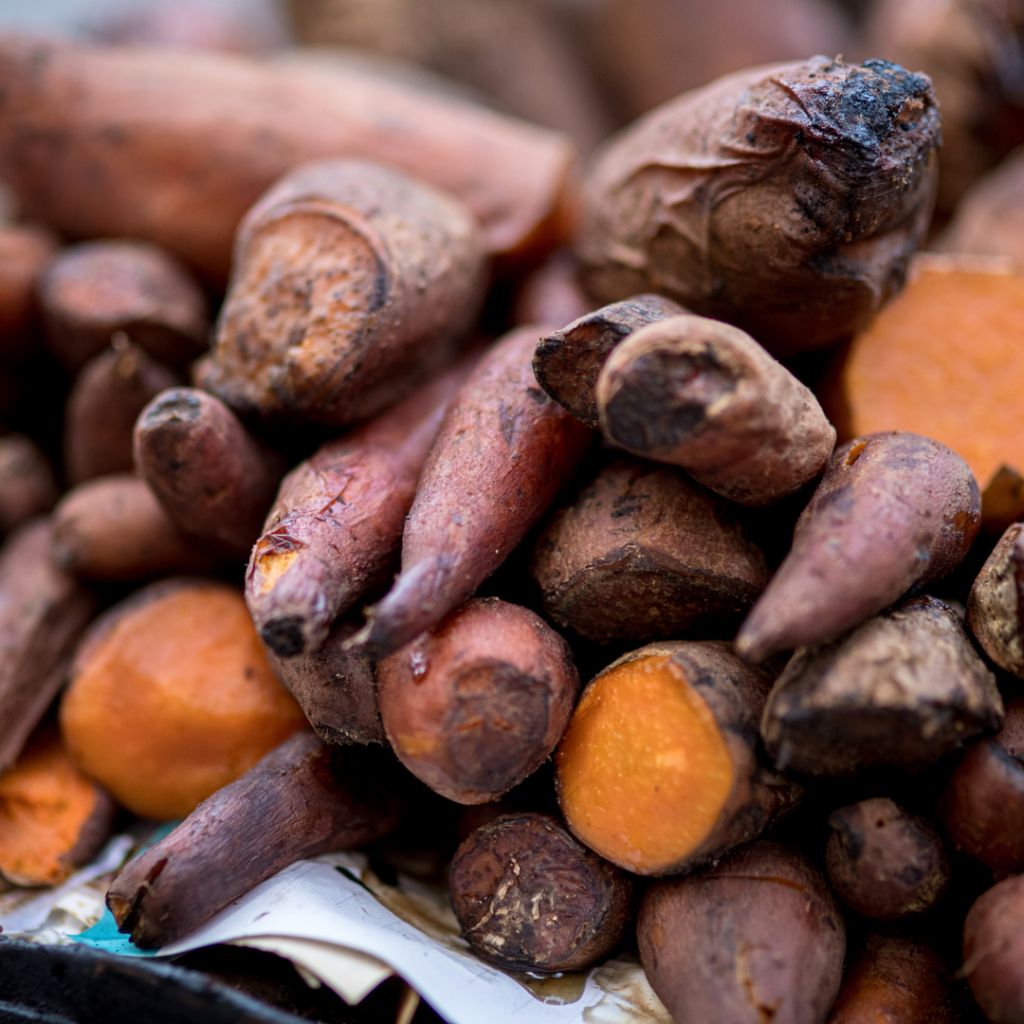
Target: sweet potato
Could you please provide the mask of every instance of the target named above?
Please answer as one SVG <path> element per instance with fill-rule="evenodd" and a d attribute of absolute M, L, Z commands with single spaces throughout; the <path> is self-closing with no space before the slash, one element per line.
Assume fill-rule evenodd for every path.
<path fill-rule="evenodd" d="M 736 647 L 741 656 L 755 662 L 779 652 L 832 640 L 887 607 L 913 586 L 921 587 L 950 573 L 966 555 L 980 527 L 980 497 L 974 476 L 962 458 L 942 444 L 914 434 L 894 431 L 857 438 L 838 448 L 829 459 L 823 478 L 796 524 L 792 548 L 737 634 Z"/>
<path fill-rule="evenodd" d="M 342 618 L 336 622 L 321 645 L 304 654 L 283 659 L 268 648 L 267 658 L 277 677 L 296 699 L 317 735 L 326 742 L 342 745 L 353 742 L 363 744 L 387 742 L 379 713 L 374 665 L 363 651 L 346 649 L 346 643 L 360 627 L 355 618 Z"/>
<path fill-rule="evenodd" d="M 927 229 L 934 196 L 941 122 L 929 79 L 883 61 L 869 61 L 860 67 L 818 57 L 805 62 L 749 70 L 722 78 L 660 107 L 606 144 L 592 163 L 585 182 L 576 248 L 584 267 L 584 284 L 596 300 L 611 302 L 646 290 L 668 295 L 693 312 L 737 324 L 778 356 L 825 347 L 863 327 L 903 282 L 907 261 Z"/>
<path fill-rule="evenodd" d="M 578 281 L 578 262 L 569 250 L 558 250 L 523 280 L 518 290 L 510 316 L 510 326 L 546 323 L 571 323 L 591 310 L 593 305 L 583 291 Z"/>
<path fill-rule="evenodd" d="M 242 221 L 237 235 L 231 285 L 220 315 L 215 348 L 197 370 L 196 381 L 243 415 L 270 420 L 307 420 L 337 426 L 348 425 L 380 413 L 446 364 L 469 327 L 484 296 L 484 263 L 473 215 L 459 201 L 394 169 L 359 160 L 324 160 L 296 166 L 263 195 Z"/>
<path fill-rule="evenodd" d="M 62 735 L 74 763 L 89 776 L 102 784 L 120 804 L 139 816 L 160 820 L 183 817 L 214 792 L 237 778 L 291 734 L 308 726 L 300 708 L 272 675 L 240 593 L 222 583 L 178 578 L 152 584 L 111 608 L 93 624 L 77 650 L 59 710 Z"/>
<path fill-rule="evenodd" d="M 447 405 L 473 368 L 479 352 L 467 358 L 367 426 L 328 442 L 286 476 L 249 560 L 245 589 L 247 603 L 261 637 L 271 650 L 285 658 L 309 653 L 323 642 L 334 619 L 346 613 L 375 584 L 385 582 L 397 558 L 406 518 L 413 501 L 419 476 Z"/>
<path fill-rule="evenodd" d="M 29 329 L 37 311 L 36 284 L 40 274 L 57 250 L 58 242 L 51 232 L 41 226 L 26 224 L 5 224 L 0 229 L 0 353 L 9 358 L 24 356 L 30 353 L 35 346 Z"/>
<path fill-rule="evenodd" d="M 10 767 L 64 682 L 73 649 L 95 609 L 95 596 L 72 576 L 59 569 L 51 558 L 52 525 L 49 519 L 39 518 L 22 525 L 8 538 L 0 552 L 0 771 Z"/>
<path fill-rule="evenodd" d="M 297 733 L 274 749 L 240 778 L 216 792 L 171 833 L 126 866 L 112 884 L 106 898 L 120 930 L 129 933 L 134 943 L 145 948 L 162 946 L 190 932 L 235 899 L 294 861 L 328 852 L 357 847 L 387 834 L 397 823 L 397 804 L 378 781 L 379 771 L 368 751 L 358 748 L 328 746 L 307 730 Z"/>
<path fill-rule="evenodd" d="M 1024 870 L 1024 698 L 1016 696 L 1007 700 L 1005 721 L 1001 730 L 995 737 L 984 739 L 971 746 L 951 776 L 939 802 L 939 811 L 945 831 L 957 848 L 980 860 L 1000 878 Z"/>
<path fill-rule="evenodd" d="M 951 972 L 944 959 L 932 946 L 922 941 L 906 937 L 870 933 L 846 969 L 840 991 L 827 1024 L 958 1024 L 963 1019 L 955 1011 L 951 997 Z"/>
<path fill-rule="evenodd" d="M 563 136 L 498 115 L 462 101 L 430 95 L 342 62 L 326 67 L 221 54 L 135 48 L 88 47 L 34 37 L 7 35 L 0 40 L 0 86 L 7 98 L 0 121 L 0 176 L 15 192 L 27 217 L 40 217 L 72 237 L 122 236 L 148 239 L 165 246 L 207 276 L 222 283 L 228 276 L 233 234 L 244 213 L 279 176 L 300 162 L 328 157 L 365 158 L 392 165 L 463 198 L 480 222 L 488 253 L 522 257 L 547 250 L 565 235 L 566 193 L 574 150 Z"/>
<path fill-rule="evenodd" d="M 779 769 L 824 776 L 850 774 L 867 766 L 897 766 L 916 770 L 938 761 L 980 734 L 997 731 L 1005 715 L 995 678 L 975 652 L 953 608 L 932 597 L 911 598 L 885 614 L 869 620 L 839 640 L 797 650 L 774 686 L 762 715 L 761 734 Z"/>
<path fill-rule="evenodd" d="M 472 596 L 480 584 L 503 562 L 571 479 L 591 444 L 592 433 L 547 397 L 534 380 L 530 360 L 542 328 L 521 327 L 507 334 L 487 354 L 450 404 L 425 465 L 405 529 L 402 550 L 402 571 L 389 593 L 367 612 L 368 624 L 356 637 L 382 657 L 403 646 Z"/>
<path fill-rule="evenodd" d="M 972 585 L 967 605 L 967 623 L 984 652 L 1002 669 L 1024 679 L 1024 618 L 1021 614 L 1024 583 L 1024 523 L 1009 526 L 992 551 Z"/>
<path fill-rule="evenodd" d="M 216 568 L 217 559 L 176 528 L 144 480 L 130 474 L 117 474 L 93 479 L 69 491 L 53 512 L 53 559 L 60 568 L 89 580 L 109 582 L 142 580 L 164 573 L 206 572 Z"/>
<path fill-rule="evenodd" d="M 992 1024 L 1020 1024 L 1024 1019 L 1024 876 L 1019 875 L 999 882 L 981 895 L 971 907 L 964 922 L 962 975 L 966 978 L 977 1004 Z"/>
<path fill-rule="evenodd" d="M 866 799 L 836 810 L 827 819 L 833 831 L 826 846 L 826 866 L 829 879 L 839 898 L 856 912 L 875 919 L 892 920 L 925 911 L 941 899 L 950 882 L 950 869 L 940 837 L 925 819 L 909 813 L 888 798 Z"/>
<path fill-rule="evenodd" d="M 531 610 L 495 598 L 471 599 L 435 627 L 380 662 L 377 668 L 378 697 L 381 719 L 389 742 L 404 766 L 437 793 L 458 803 L 471 804 L 494 800 L 535 771 L 547 759 L 565 731 L 579 691 L 579 678 L 568 644 Z"/>
<path fill-rule="evenodd" d="M 476 830 L 457 848 L 449 878 L 452 904 L 466 939 L 480 958 L 503 969 L 549 973 L 585 968 L 611 951 L 620 941 L 632 917 L 632 886 L 627 875 L 582 846 L 551 816 L 534 813 L 507 814 Z"/>
<path fill-rule="evenodd" d="M 643 326 L 682 313 L 682 307 L 658 294 L 636 296 L 583 314 L 565 327 L 542 338 L 533 356 L 533 367 L 537 381 L 550 395 L 579 420 L 595 430 L 600 425 L 595 392 L 600 371 L 613 348 L 625 338 Z"/>
<path fill-rule="evenodd" d="M 43 270 L 38 287 L 50 348 L 64 365 L 75 372 L 107 347 L 115 333 L 120 332 L 159 362 L 181 367 L 207 350 L 209 325 L 204 294 L 185 268 L 170 253 L 153 244 L 135 240 L 96 240 L 75 245 L 61 251 Z"/>
<path fill-rule="evenodd" d="M 909 431 L 929 437 L 955 450 L 967 461 L 983 492 L 982 507 L 986 531 L 998 534 L 1024 514 L 1024 416 L 1017 401 L 1018 382 L 1024 379 L 1024 357 L 1017 342 L 1024 331 L 1024 276 L 980 257 L 932 256 L 919 258 L 908 286 L 848 348 L 837 379 L 822 400 L 843 440 L 883 430 Z"/>
<path fill-rule="evenodd" d="M 840 909 L 819 870 L 796 850 L 775 842 L 760 841 L 736 850 L 711 868 L 686 878 L 661 881 L 646 893 L 641 906 L 637 929 L 641 960 L 649 981 L 677 1024 L 765 1024 L 822 1024 L 840 988 L 845 947 L 845 927 Z"/>
<path fill-rule="evenodd" d="M 732 629 L 767 583 L 769 574 L 763 553 L 727 503 L 694 484 L 673 468 L 622 458 L 601 470 L 568 506 L 559 510 L 537 541 L 529 571 L 540 588 L 546 614 L 559 625 L 600 644 L 625 639 L 644 641 L 680 633 Z"/>
<path fill-rule="evenodd" d="M 271 505 L 286 467 L 283 458 L 247 431 L 232 411 L 217 398 L 194 388 L 175 388 L 161 393 L 141 412 L 134 431 L 134 465 L 177 527 L 187 534 L 234 558 L 247 559 Z"/>
<path fill-rule="evenodd" d="M 140 413 L 157 394 L 182 383 L 177 375 L 148 356 L 144 350 L 128 341 L 124 333 L 113 335 L 112 345 L 89 361 L 79 373 L 68 397 L 65 413 L 63 453 L 69 483 L 76 484 L 96 477 L 132 471 L 133 466 L 133 430 Z"/>
<path fill-rule="evenodd" d="M 663 320 L 636 331 L 614 349 L 601 369 L 595 392 L 601 430 L 606 439 L 633 454 L 682 467 L 698 482 L 735 502 L 758 508 L 796 493 L 821 474 L 834 447 L 836 434 L 811 391 L 744 332 L 728 324 L 686 314 Z"/>
<path fill-rule="evenodd" d="M 61 884 L 77 868 L 89 862 L 108 836 L 116 811 L 114 803 L 102 789 L 75 768 L 62 746 L 58 730 L 50 723 L 40 728 L 27 743 L 15 764 L 0 775 L 0 876 L 17 885 L 36 886 Z"/>
<path fill-rule="evenodd" d="M 33 440 L 24 434 L 16 433 L 0 437 L 0 533 L 6 533 L 31 518 L 49 511 L 57 500 L 58 490 L 53 470 L 46 455 Z"/>
<path fill-rule="evenodd" d="M 648 645 L 621 658 L 598 675 L 585 690 L 555 756 L 560 807 L 570 829 L 584 843 L 618 866 L 642 875 L 662 875 L 691 870 L 752 839 L 794 806 L 800 795 L 800 787 L 776 774 L 759 759 L 755 728 L 771 680 L 766 673 L 744 664 L 721 642 L 672 642 Z"/>

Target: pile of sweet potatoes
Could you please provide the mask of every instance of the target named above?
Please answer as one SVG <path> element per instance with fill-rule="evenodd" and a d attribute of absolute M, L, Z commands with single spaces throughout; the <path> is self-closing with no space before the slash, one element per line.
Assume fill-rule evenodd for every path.
<path fill-rule="evenodd" d="M 651 985 L 677 1023 L 798 1022 L 1024 1020 L 1024 486 L 1024 418 L 996 401 L 1023 381 L 1024 282 L 1008 228 L 990 246 L 973 226 L 1012 194 L 1010 164 L 969 198 L 943 236 L 929 235 L 939 182 L 943 97 L 927 74 L 886 61 L 817 57 L 742 69 L 676 96 L 619 131 L 582 164 L 568 135 L 496 112 L 453 92 L 357 62 L 92 46 L 0 34 L 0 173 L 23 217 L 0 225 L 0 871 L 4 886 L 56 885 L 97 853 L 117 815 L 184 821 L 119 872 L 106 898 L 120 929 L 146 949 L 180 939 L 272 873 L 300 859 L 358 846 L 378 862 L 445 885 L 471 951 L 504 970 L 550 973 L 584 969 L 614 952 L 638 952 Z M 438 17 L 429 63 L 444 64 L 456 21 Z"/>

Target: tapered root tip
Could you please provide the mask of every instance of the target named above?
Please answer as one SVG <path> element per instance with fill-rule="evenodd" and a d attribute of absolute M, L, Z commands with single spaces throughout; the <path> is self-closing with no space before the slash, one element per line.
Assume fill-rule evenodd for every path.
<path fill-rule="evenodd" d="M 736 636 L 734 643 L 734 649 L 737 655 L 747 663 L 753 665 L 759 665 L 773 655 L 779 652 L 779 648 L 761 635 L 758 630 L 746 628 L 745 624 Z"/>

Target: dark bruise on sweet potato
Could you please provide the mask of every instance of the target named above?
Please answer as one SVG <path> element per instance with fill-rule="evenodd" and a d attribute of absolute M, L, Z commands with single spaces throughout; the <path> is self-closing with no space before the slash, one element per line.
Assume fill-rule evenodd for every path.
<path fill-rule="evenodd" d="M 857 912 L 871 918 L 889 920 L 923 912 L 940 900 L 950 883 L 950 869 L 941 840 L 935 830 L 925 819 L 909 813 L 888 798 L 878 797 L 836 809 L 827 820 L 833 831 L 826 846 L 826 866 L 830 882 L 843 902 Z"/>
<path fill-rule="evenodd" d="M 423 464 L 449 401 L 470 372 L 480 353 L 474 353 L 368 425 L 328 442 L 286 476 L 250 558 L 245 585 L 246 600 L 260 635 L 269 648 L 284 658 L 310 653 L 324 641 L 333 620 L 346 613 L 375 584 L 384 583 L 397 561 L 402 534 Z"/>
<path fill-rule="evenodd" d="M 887 298 L 901 287 L 909 259 L 927 229 L 934 199 L 941 122 L 929 79 L 883 61 L 871 60 L 860 66 L 816 56 L 809 61 L 743 70 L 691 91 L 656 109 L 604 145 L 590 166 L 583 191 L 582 218 L 576 249 L 584 266 L 584 283 L 595 299 L 608 302 L 648 290 L 667 295 L 695 313 L 736 323 L 778 356 L 824 347 L 863 327 Z"/>
<path fill-rule="evenodd" d="M 642 294 L 583 314 L 558 331 L 552 332 L 540 340 L 533 357 L 533 368 L 537 380 L 547 393 L 583 423 L 595 430 L 598 426 L 598 410 L 595 393 L 600 372 L 612 350 L 624 339 L 643 326 L 685 312 L 678 304 L 660 295 Z"/>
<path fill-rule="evenodd" d="M 109 474 L 130 472 L 133 468 L 133 430 L 139 415 L 156 394 L 182 383 L 176 374 L 148 356 L 144 350 L 129 341 L 124 333 L 114 334 L 111 346 L 89 361 L 79 373 L 68 397 L 65 410 L 63 449 L 66 474 L 71 485 Z"/>
<path fill-rule="evenodd" d="M 821 1024 L 840 989 L 846 941 L 842 914 L 820 871 L 798 851 L 779 843 L 762 840 L 736 850 L 707 870 L 684 878 L 661 881 L 646 894 L 642 903 L 637 928 L 641 960 L 650 983 L 677 1024 L 766 1024 Z"/>
<path fill-rule="evenodd" d="M 745 332 L 722 322 L 688 314 L 665 319 L 638 330 L 615 348 L 601 370 L 595 391 L 602 434 L 612 443 L 636 455 L 682 467 L 698 482 L 734 502 L 758 508 L 796 493 L 821 474 L 835 444 L 836 434 L 812 392 Z"/>
<path fill-rule="evenodd" d="M 223 907 L 281 869 L 298 860 L 328 852 L 354 848 L 386 835 L 397 823 L 398 806 L 381 783 L 375 760 L 365 748 L 328 746 L 309 730 L 294 734 L 240 778 L 204 801 L 170 834 L 127 865 L 112 883 L 106 899 L 120 930 L 129 933 L 135 945 L 145 948 L 160 947 L 195 929 Z"/>
<path fill-rule="evenodd" d="M 531 610 L 494 598 L 471 599 L 430 630 L 379 663 L 377 671 L 379 710 L 387 737 L 400 761 L 419 779 L 446 798 L 466 805 L 494 800 L 535 771 L 548 758 L 564 732 L 579 692 L 579 678 L 568 643 Z"/>
<path fill-rule="evenodd" d="M 725 630 L 735 625 L 769 580 L 765 556 L 726 502 L 696 485 L 674 468 L 621 458 L 605 468 L 569 504 L 558 511 L 538 539 L 529 570 L 540 587 L 546 614 L 561 626 L 599 644 L 624 639 L 644 641 L 686 632 Z"/>
<path fill-rule="evenodd" d="M 178 259 L 154 244 L 137 240 L 103 239 L 77 244 L 61 251 L 47 266 L 40 278 L 38 289 L 50 347 L 64 365 L 75 371 L 106 348 L 115 333 L 122 332 L 156 361 L 180 367 L 200 355 L 208 346 L 209 324 L 204 293 Z"/>
<path fill-rule="evenodd" d="M 197 371 L 197 381 L 242 415 L 267 420 L 303 420 L 343 427 L 377 415 L 443 368 L 470 327 L 484 296 L 486 271 L 475 222 L 469 210 L 456 199 L 392 168 L 360 160 L 324 160 L 296 166 L 261 197 L 239 225 L 230 287 L 220 316 L 215 347 Z"/>
<path fill-rule="evenodd" d="M 885 614 L 871 619 L 839 640 L 797 650 L 774 685 L 762 717 L 761 734 L 779 769 L 823 776 L 851 774 L 865 767 L 896 766 L 916 771 L 939 761 L 978 735 L 999 729 L 1005 712 L 994 675 L 975 652 L 954 610 L 939 599 L 911 598 Z"/>
<path fill-rule="evenodd" d="M 553 816 L 534 813 L 506 814 L 472 832 L 456 850 L 450 873 L 451 901 L 465 937 L 480 958 L 504 969 L 551 973 L 583 969 L 611 951 L 621 939 L 632 917 L 632 886 L 627 875 L 576 841 Z"/>
<path fill-rule="evenodd" d="M 285 468 L 284 460 L 245 428 L 230 409 L 217 398 L 195 388 L 175 388 L 161 393 L 141 412 L 134 432 L 134 454 L 137 473 L 146 481 L 174 523 L 187 534 L 227 556 L 247 558 L 253 544 L 261 534 L 263 521 L 272 503 Z"/>
<path fill-rule="evenodd" d="M 1001 668 L 1024 679 L 1024 553 L 1024 524 L 1016 523 L 1007 528 L 984 564 L 971 589 L 967 605 L 966 622 L 985 653 Z"/>
<path fill-rule="evenodd" d="M 30 518 L 48 512 L 57 500 L 59 493 L 53 469 L 45 453 L 28 435 L 16 433 L 0 437 L 0 534 L 7 533 Z"/>
<path fill-rule="evenodd" d="M 1024 876 L 1018 875 L 1000 881 L 981 895 L 971 907 L 964 921 L 961 976 L 966 977 L 975 1001 L 992 1024 L 1017 1024 L 1024 1019 Z"/>
<path fill-rule="evenodd" d="M 557 791 L 562 812 L 573 835 L 614 864 L 641 875 L 665 875 L 692 870 L 753 839 L 794 808 L 802 793 L 801 786 L 775 773 L 760 757 L 756 725 L 771 681 L 767 673 L 742 663 L 724 643 L 679 641 L 650 644 L 619 659 L 588 684 L 555 756 Z"/>
<path fill-rule="evenodd" d="M 530 362 L 537 339 L 546 331 L 544 327 L 521 327 L 503 336 L 485 356 L 449 406 L 423 470 L 402 541 L 402 570 L 388 594 L 367 612 L 368 624 L 357 638 L 382 657 L 403 646 L 472 596 L 481 583 L 501 564 L 571 480 L 591 444 L 592 434 L 536 385 Z"/>
<path fill-rule="evenodd" d="M 963 458 L 941 444 L 910 433 L 895 431 L 867 435 L 840 446 L 830 457 L 822 479 L 796 525 L 792 548 L 738 633 L 735 647 L 743 657 L 756 662 L 773 654 L 834 639 L 890 605 L 913 586 L 921 587 L 951 572 L 965 556 L 980 528 L 980 497 L 976 481 Z"/>

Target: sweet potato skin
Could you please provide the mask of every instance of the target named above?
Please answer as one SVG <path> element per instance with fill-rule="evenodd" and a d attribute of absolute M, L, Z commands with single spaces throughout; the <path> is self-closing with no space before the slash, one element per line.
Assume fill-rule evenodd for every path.
<path fill-rule="evenodd" d="M 999 729 L 1005 712 L 994 676 L 977 655 L 952 608 L 932 597 L 911 598 L 884 615 L 872 618 L 838 641 L 797 650 L 774 685 L 762 715 L 761 734 L 766 747 L 780 769 L 822 776 L 847 775 L 869 766 L 896 766 L 916 770 L 939 761 L 976 736 Z"/>
<path fill-rule="evenodd" d="M 247 558 L 272 503 L 285 468 L 284 460 L 246 430 L 229 408 L 213 396 L 193 388 L 175 388 L 161 393 L 141 412 L 134 431 L 134 453 L 136 467 L 175 524 L 187 534 L 232 557 Z"/>
<path fill-rule="evenodd" d="M 562 249 L 555 252 L 540 266 L 524 279 L 517 293 L 510 316 L 510 326 L 556 323 L 570 324 L 590 311 L 594 305 L 583 291 L 577 279 L 578 266 L 574 256 L 568 250 Z"/>
<path fill-rule="evenodd" d="M 486 269 L 471 211 L 456 199 L 394 169 L 362 160 L 322 160 L 296 166 L 261 197 L 238 227 L 230 288 L 219 319 L 215 349 L 197 372 L 197 381 L 245 417 L 306 420 L 342 427 L 382 412 L 446 364 L 473 321 L 484 296 Z"/>
<path fill-rule="evenodd" d="M 671 300 L 657 294 L 642 294 L 584 313 L 561 329 L 545 336 L 538 344 L 533 357 L 533 368 L 537 381 L 545 391 L 584 424 L 596 430 L 599 425 L 599 415 L 595 395 L 599 374 L 612 350 L 625 338 L 643 326 L 683 312 L 683 308 Z"/>
<path fill-rule="evenodd" d="M 356 847 L 386 834 L 397 822 L 397 804 L 371 778 L 350 749 L 327 746 L 309 730 L 294 734 L 240 778 L 204 801 L 179 827 L 126 866 L 112 883 L 106 900 L 119 926 L 140 948 L 160 947 L 188 933 L 239 896 L 294 861 L 332 851 Z"/>
<path fill-rule="evenodd" d="M 877 60 L 858 67 L 816 56 L 809 61 L 744 70 L 685 94 L 655 110 L 605 144 L 589 167 L 582 196 L 582 221 L 575 248 L 584 266 L 584 284 L 594 298 L 607 303 L 642 291 L 659 291 L 698 314 L 729 321 L 749 332 L 777 356 L 821 348 L 863 327 L 884 301 L 901 287 L 909 258 L 927 229 L 934 199 L 941 122 L 929 79 Z M 878 189 L 880 180 L 899 185 Z"/>
<path fill-rule="evenodd" d="M 836 434 L 812 392 L 743 331 L 718 321 L 687 314 L 655 322 L 633 333 L 612 352 L 602 368 L 595 388 L 601 431 L 609 441 L 633 454 L 680 466 L 703 485 L 739 504 L 760 508 L 796 493 L 822 473 L 835 444 Z"/>
<path fill-rule="evenodd" d="M 540 587 L 546 613 L 559 625 L 600 644 L 623 638 L 644 641 L 689 631 L 723 629 L 737 622 L 766 584 L 769 576 L 764 555 L 726 503 L 690 482 L 674 468 L 623 458 L 602 469 L 569 505 L 557 511 L 537 541 L 529 571 Z"/>
<path fill-rule="evenodd" d="M 42 449 L 25 434 L 15 433 L 0 438 L 0 533 L 6 533 L 33 517 L 50 511 L 58 497 L 57 483 L 49 461 Z"/>
<path fill-rule="evenodd" d="M 1016 523 L 1007 528 L 984 564 L 971 589 L 967 605 L 967 623 L 984 652 L 1001 668 L 1024 679 L 1024 624 L 1021 616 L 1024 577 L 1024 524 Z"/>
<path fill-rule="evenodd" d="M 533 772 L 546 760 L 562 736 L 579 692 L 579 679 L 568 644 L 535 613 L 497 598 L 472 599 L 445 618 L 433 629 L 383 660 L 377 667 L 378 697 L 381 717 L 387 737 L 398 758 L 418 778 L 446 798 L 465 805 L 493 801 Z"/>
<path fill-rule="evenodd" d="M 798 852 L 779 843 L 762 840 L 737 849 L 706 871 L 680 879 L 661 881 L 644 895 L 637 927 L 641 961 L 651 984 L 677 1024 L 760 1024 L 768 1018 L 776 1024 L 818 1024 L 823 1021 L 840 988 L 845 947 L 845 929 L 842 914 L 821 873 Z"/>
<path fill-rule="evenodd" d="M 0 126 L 0 175 L 16 192 L 27 216 L 39 216 L 72 237 L 136 237 L 161 243 L 215 282 L 227 280 L 234 231 L 245 212 L 274 180 L 298 162 L 327 157 L 359 157 L 391 164 L 465 199 L 482 224 L 488 252 L 521 255 L 548 248 L 564 231 L 563 193 L 575 155 L 565 137 L 460 102 L 424 95 L 351 67 L 321 68 L 219 54 L 138 48 L 88 47 L 7 34 L 0 45 L 0 79 L 8 99 Z"/>
<path fill-rule="evenodd" d="M 1024 876 L 1017 875 L 999 882 L 980 896 L 971 907 L 965 920 L 963 934 L 963 965 L 961 972 L 966 978 L 976 1002 L 988 1019 L 996 1024 L 1017 1024 L 1024 1019 L 1024 896 Z"/>
<path fill-rule="evenodd" d="M 592 433 L 555 403 L 536 385 L 530 362 L 537 339 L 546 332 L 544 327 L 521 327 L 507 334 L 490 350 L 451 403 L 425 465 L 403 537 L 402 571 L 390 592 L 367 613 L 369 622 L 359 637 L 382 657 L 404 645 L 469 598 L 517 545 L 571 479 L 591 444 Z"/>
<path fill-rule="evenodd" d="M 451 900 L 466 939 L 482 960 L 508 970 L 525 970 L 549 973 L 583 969 L 611 951 L 620 941 L 632 916 L 632 886 L 627 875 L 577 842 L 553 816 L 534 813 L 505 814 L 471 833 L 455 852 L 450 871 Z"/>
<path fill-rule="evenodd" d="M 914 434 L 896 431 L 867 435 L 839 447 L 830 457 L 823 477 L 796 525 L 792 548 L 738 633 L 735 649 L 744 657 L 756 661 L 785 650 L 831 640 L 885 608 L 914 585 L 922 586 L 947 574 L 963 559 L 980 529 L 980 497 L 977 483 L 963 459 L 944 446 Z"/>
<path fill-rule="evenodd" d="M 5 224 L 0 230 L 0 350 L 6 357 L 18 357 L 26 355 L 35 347 L 29 329 L 37 313 L 36 283 L 42 271 L 58 249 L 58 241 L 52 233 L 41 226 L 29 224 Z"/>

